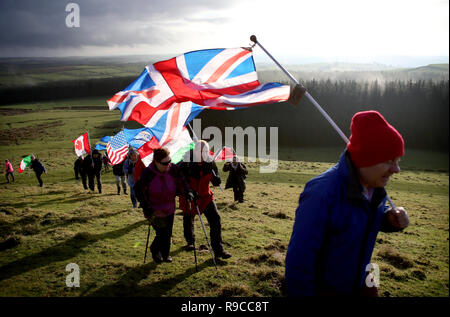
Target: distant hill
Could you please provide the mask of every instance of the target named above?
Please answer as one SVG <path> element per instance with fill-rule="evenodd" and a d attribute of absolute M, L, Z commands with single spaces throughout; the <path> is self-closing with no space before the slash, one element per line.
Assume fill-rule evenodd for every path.
<path fill-rule="evenodd" d="M 171 57 L 171 55 L 139 55 L 135 56 L 76 57 L 52 58 L 0 58 L 0 89 L 27 86 L 37 86 L 45 83 L 59 81 L 77 81 L 89 79 L 94 79 L 126 77 L 137 77 L 143 70 L 146 65 Z M 413 68 L 396 68 L 391 66 L 375 63 L 355 63 L 335 62 L 333 63 L 316 63 L 297 65 L 286 65 L 287 69 L 300 80 L 346 80 L 369 81 L 377 80 L 382 83 L 391 80 L 449 80 L 449 64 L 434 64 Z M 256 65 L 261 82 L 274 81 L 287 82 L 287 76 L 273 64 L 264 63 Z"/>
<path fill-rule="evenodd" d="M 377 80 L 381 84 L 388 81 L 407 81 L 430 80 L 434 81 L 449 80 L 449 64 L 434 64 L 413 68 L 397 68 L 380 64 L 364 64 L 342 63 L 315 63 L 317 64 L 295 65 L 289 65 L 285 68 L 301 82 L 309 80 L 330 80 L 334 81 L 345 80 L 368 81 L 369 82 Z M 288 82 L 287 76 L 274 66 L 265 66 L 258 68 L 259 77 L 262 82 L 275 81 Z"/>

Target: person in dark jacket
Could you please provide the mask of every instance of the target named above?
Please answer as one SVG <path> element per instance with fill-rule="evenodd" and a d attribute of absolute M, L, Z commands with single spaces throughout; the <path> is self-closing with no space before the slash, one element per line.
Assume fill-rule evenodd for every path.
<path fill-rule="evenodd" d="M 215 186 L 219 186 L 221 182 L 216 164 L 209 155 L 209 144 L 205 141 L 201 140 L 196 143 L 194 150 L 189 152 L 182 162 L 178 163 L 182 172 L 188 181 L 190 187 L 194 192 L 196 197 L 194 205 L 187 201 L 184 197 L 180 197 L 180 207 L 183 211 L 183 220 L 184 236 L 186 240 L 188 250 L 193 250 L 195 244 L 194 223 L 195 215 L 198 214 L 197 209 L 206 216 L 210 227 L 210 232 L 211 246 L 214 252 L 216 258 L 228 259 L 232 255 L 224 250 L 221 231 L 221 218 L 214 200 L 213 194 L 209 187 L 210 182 Z"/>
<path fill-rule="evenodd" d="M 113 164 L 112 170 L 113 168 L 113 174 L 115 175 L 117 190 L 117 194 L 120 195 L 121 189 L 120 184 L 122 184 L 123 192 L 126 196 L 127 194 L 126 177 L 123 169 L 124 163 L 125 160 L 118 164 L 114 165 Z"/>
<path fill-rule="evenodd" d="M 43 181 L 41 177 L 42 174 L 47 172 L 45 168 L 41 162 L 33 155 L 31 155 L 31 163 L 30 168 L 34 170 L 34 171 L 40 187 L 43 187 Z"/>
<path fill-rule="evenodd" d="M 102 161 L 104 166 L 104 172 L 110 171 L 109 170 L 110 161 L 108 156 L 106 152 L 102 157 Z"/>
<path fill-rule="evenodd" d="M 85 190 L 88 189 L 86 180 L 87 176 L 86 173 L 83 168 L 83 162 L 84 160 L 82 156 L 79 156 L 75 162 L 74 165 L 75 180 L 76 178 L 77 182 L 80 178 L 80 175 L 82 181 L 83 187 Z"/>
<path fill-rule="evenodd" d="M 93 150 L 93 152 L 87 155 L 84 159 L 83 164 L 83 168 L 87 175 L 88 179 L 89 189 L 93 192 L 95 189 L 95 178 L 97 182 L 97 186 L 99 193 L 102 193 L 101 173 L 102 167 L 102 163 L 101 156 L 98 150 Z"/>
<path fill-rule="evenodd" d="M 123 171 L 127 178 L 127 180 L 130 190 L 130 197 L 132 204 L 133 208 L 137 208 L 137 201 L 135 196 L 134 187 L 135 182 L 134 177 L 135 166 L 139 160 L 139 153 L 134 149 L 130 149 L 127 157 L 124 162 L 123 167 Z"/>
<path fill-rule="evenodd" d="M 134 189 L 137 197 L 143 210 L 145 218 L 149 220 L 156 233 L 156 235 L 150 247 L 153 259 L 156 263 L 167 262 L 172 262 L 172 257 L 169 255 L 176 202 L 175 200 L 177 195 L 185 195 L 192 201 L 193 196 L 187 183 L 180 171 L 177 165 L 171 163 L 170 151 L 166 148 L 154 149 L 153 156 L 153 162 L 147 167 L 143 171 L 135 185 Z"/>
<path fill-rule="evenodd" d="M 293 230 L 287 252 L 285 276 L 289 296 L 343 295 L 362 296 L 378 296 L 377 283 L 367 282 L 373 277 L 369 272 L 371 257 L 379 230 L 386 232 L 399 231 L 409 226 L 409 218 L 404 208 L 399 207 L 395 210 L 386 206 L 387 195 L 384 188 L 393 174 L 401 171 L 398 165 L 400 157 L 404 155 L 404 142 L 402 136 L 377 111 L 367 111 L 354 114 L 351 125 L 352 134 L 346 150 L 341 156 L 337 164 L 322 174 L 309 181 L 300 197 Z"/>
<path fill-rule="evenodd" d="M 245 179 L 248 172 L 244 163 L 239 162 L 235 155 L 232 162 L 226 162 L 223 167 L 223 172 L 229 172 L 229 175 L 227 179 L 225 189 L 233 188 L 234 196 L 234 201 L 238 201 L 240 203 L 244 203 L 244 194 L 246 187 Z"/>

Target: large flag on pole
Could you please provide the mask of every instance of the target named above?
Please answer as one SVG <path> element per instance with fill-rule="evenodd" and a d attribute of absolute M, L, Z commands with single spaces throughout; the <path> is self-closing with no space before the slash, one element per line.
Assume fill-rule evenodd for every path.
<path fill-rule="evenodd" d="M 150 127 L 172 107 L 174 103 L 182 103 L 190 101 L 203 108 L 227 110 L 288 100 L 290 91 L 290 86 L 273 83 L 261 85 L 258 80 L 251 49 L 247 48 L 232 48 L 230 49 L 214 49 L 193 51 L 165 61 L 158 62 L 152 65 L 148 65 L 141 75 L 136 80 L 123 90 L 117 93 L 107 101 L 110 110 L 117 109 L 121 110 L 121 121 L 133 120 Z M 157 119 L 150 122 L 155 115 Z"/>
<path fill-rule="evenodd" d="M 74 144 L 74 146 L 75 152 L 78 157 L 84 154 L 87 154 L 91 152 L 89 144 L 89 139 L 87 131 L 86 133 L 85 133 L 76 139 L 72 141 Z"/>
<path fill-rule="evenodd" d="M 19 173 L 22 173 L 25 169 L 27 167 L 30 165 L 31 165 L 31 155 L 27 155 L 29 156 L 24 157 L 21 162 L 18 169 Z"/>
<path fill-rule="evenodd" d="M 107 150 L 108 158 L 110 159 L 111 165 L 115 165 L 120 163 L 125 159 L 127 154 L 128 154 L 128 145 L 127 141 L 125 137 L 124 131 L 121 131 L 115 135 L 108 143 L 107 146 Z"/>

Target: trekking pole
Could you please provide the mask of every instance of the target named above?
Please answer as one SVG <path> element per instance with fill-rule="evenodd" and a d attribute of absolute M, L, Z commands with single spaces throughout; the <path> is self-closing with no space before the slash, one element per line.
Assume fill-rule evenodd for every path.
<path fill-rule="evenodd" d="M 202 219 L 198 205 L 195 202 L 196 209 L 199 216 L 203 231 L 207 242 L 209 251 L 211 255 L 212 259 L 216 269 L 217 271 L 217 267 L 215 259 L 213 255 L 211 246 L 207 237 L 207 236 L 204 224 L 202 220 Z"/>
<path fill-rule="evenodd" d="M 194 252 L 195 262 L 196 272 L 198 272 L 197 257 L 196 251 L 196 247 L 195 240 L 193 242 L 194 248 Z"/>
<path fill-rule="evenodd" d="M 305 95 L 316 108 L 325 118 L 331 125 L 340 136 L 347 145 L 349 140 L 343 132 L 332 119 L 316 101 L 309 93 L 305 88 Z M 296 85 L 304 88 L 277 60 L 259 43 L 255 35 L 251 35 L 250 40 L 260 47 L 275 63 L 279 67 Z M 387 194 L 387 199 L 394 210 L 398 209 Z"/>
<path fill-rule="evenodd" d="M 150 234 L 150 229 L 151 225 L 149 221 L 148 232 L 146 244 L 145 251 L 144 260 L 144 264 L 145 264 L 147 253 L 149 240 Z"/>
<path fill-rule="evenodd" d="M 195 239 L 193 239 L 194 253 L 195 262 L 196 272 L 198 272 L 197 258 L 196 249 Z M 192 204 L 188 207 L 192 208 L 192 206 L 193 202 L 190 203 Z"/>

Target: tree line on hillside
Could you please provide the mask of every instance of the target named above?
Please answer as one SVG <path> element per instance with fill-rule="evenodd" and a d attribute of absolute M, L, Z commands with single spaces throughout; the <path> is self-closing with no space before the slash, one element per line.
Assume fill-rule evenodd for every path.
<path fill-rule="evenodd" d="M 449 138 L 449 80 L 433 81 L 429 80 L 405 81 L 398 80 L 381 83 L 376 80 L 371 82 L 350 80 L 313 80 L 302 82 L 309 92 L 334 120 L 346 135 L 350 135 L 349 125 L 353 114 L 359 111 L 374 109 L 381 112 L 391 124 L 403 134 L 408 148 L 434 150 L 448 152 Z M 265 105 L 234 111 L 221 111 L 205 110 L 199 116 L 202 120 L 202 127 L 213 126 L 219 127 L 224 133 L 224 127 L 278 127 L 279 146 L 343 146 L 342 140 L 310 102 L 303 98 L 297 106 L 284 103 Z M 108 99 L 137 78 L 121 77 L 122 78 L 94 79 L 62 82 L 52 82 L 37 86 L 0 90 L 0 104 L 4 104 L 100 96 Z"/>
<path fill-rule="evenodd" d="M 370 83 L 366 82 L 362 83 L 354 81 L 311 80 L 304 83 L 308 91 L 343 131 L 346 135 L 350 137 L 350 124 L 352 117 L 356 112 L 368 110 L 378 110 L 403 135 L 407 148 L 448 152 L 449 140 L 449 81 L 434 82 L 430 81 L 396 81 L 388 82 L 382 86 L 376 81 Z M 237 111 L 219 111 L 207 110 L 202 112 L 199 116 L 202 120 L 202 127 L 211 126 L 220 127 L 224 136 L 224 127 L 229 126 L 234 127 L 239 126 L 245 128 L 251 126 L 269 127 L 274 126 L 278 127 L 279 145 L 294 147 L 304 146 L 311 147 L 344 146 L 343 141 L 331 126 L 315 107 L 304 96 L 297 106 L 286 103 L 259 106 Z M 266 139 L 268 143 L 269 136 L 267 131 Z"/>

